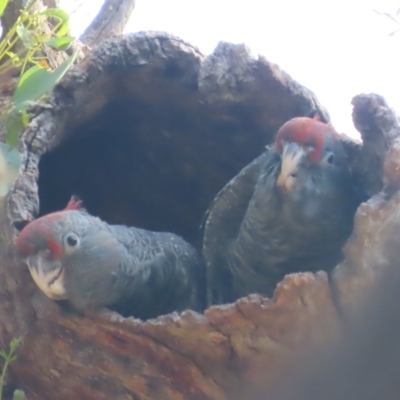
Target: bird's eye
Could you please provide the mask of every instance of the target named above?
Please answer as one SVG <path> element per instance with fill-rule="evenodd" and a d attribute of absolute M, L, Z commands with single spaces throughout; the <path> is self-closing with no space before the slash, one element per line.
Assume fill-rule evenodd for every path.
<path fill-rule="evenodd" d="M 334 162 L 334 156 L 332 153 L 328 156 L 327 161 L 328 163 L 332 165 Z"/>
<path fill-rule="evenodd" d="M 78 243 L 78 239 L 75 235 L 71 234 L 67 236 L 66 240 L 67 244 L 71 247 L 75 247 Z"/>

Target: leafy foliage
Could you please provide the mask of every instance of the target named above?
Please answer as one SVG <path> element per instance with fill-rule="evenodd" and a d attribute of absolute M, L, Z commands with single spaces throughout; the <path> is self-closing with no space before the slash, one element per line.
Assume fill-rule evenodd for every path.
<path fill-rule="evenodd" d="M 0 378 L 0 400 L 2 400 L 2 394 L 5 376 L 8 368 L 11 363 L 17 359 L 16 351 L 21 342 L 22 338 L 12 339 L 9 346 L 9 350 L 8 354 L 4 349 L 0 349 L 0 356 L 4 361 L 3 369 L 2 367 Z M 20 390 L 15 390 L 13 396 L 13 400 L 27 400 L 24 392 Z"/>
<path fill-rule="evenodd" d="M 11 149 L 18 144 L 20 134 L 27 126 L 31 116 L 28 112 L 29 108 L 38 104 L 37 100 L 50 91 L 54 85 L 58 82 L 75 60 L 76 54 L 70 57 L 54 70 L 50 68 L 45 57 L 40 53 L 45 45 L 59 51 L 65 51 L 75 38 L 67 36 L 69 28 L 69 15 L 61 9 L 55 8 L 45 8 L 39 11 L 32 11 L 36 0 L 29 2 L 21 12 L 17 20 L 0 43 L 0 76 L 16 68 L 20 70 L 20 80 L 6 111 L 1 117 L 6 129 L 6 143 Z M 0 17 L 2 16 L 10 0 L 0 0 Z M 54 20 L 58 21 L 50 30 L 45 27 L 51 27 Z M 16 46 L 19 42 L 23 46 Z"/>

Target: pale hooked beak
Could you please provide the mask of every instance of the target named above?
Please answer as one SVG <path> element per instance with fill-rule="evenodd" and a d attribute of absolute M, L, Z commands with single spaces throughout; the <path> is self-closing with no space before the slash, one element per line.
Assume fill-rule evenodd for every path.
<path fill-rule="evenodd" d="M 55 261 L 49 260 L 39 256 L 31 256 L 24 259 L 30 271 L 33 280 L 46 296 L 54 300 L 63 300 L 67 299 L 67 296 L 64 284 L 64 269 L 60 261 L 54 260 Z"/>
<path fill-rule="evenodd" d="M 280 174 L 278 177 L 276 184 L 278 187 L 285 188 L 290 191 L 293 186 L 295 180 L 297 175 L 298 167 L 301 161 L 305 154 L 304 150 L 297 142 L 292 142 L 284 144 L 283 148 Z"/>

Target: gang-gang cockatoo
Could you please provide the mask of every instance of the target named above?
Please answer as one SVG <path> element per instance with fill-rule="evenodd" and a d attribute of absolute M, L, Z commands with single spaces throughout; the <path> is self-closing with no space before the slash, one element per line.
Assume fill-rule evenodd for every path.
<path fill-rule="evenodd" d="M 342 257 L 342 247 L 352 231 L 354 213 L 362 198 L 354 186 L 342 142 L 333 127 L 314 118 L 298 117 L 287 121 L 277 132 L 275 143 L 260 156 L 246 167 L 221 190 L 210 207 L 205 223 L 203 243 L 203 254 L 207 265 L 208 303 L 215 304 L 230 302 L 252 293 L 271 296 L 276 285 L 286 274 L 299 271 L 331 270 Z"/>
<path fill-rule="evenodd" d="M 204 306 L 204 271 L 196 250 L 180 237 L 172 233 L 154 232 L 136 228 L 117 225 L 110 225 L 82 209 L 79 200 L 73 197 L 64 210 L 43 216 L 30 223 L 21 231 L 16 243 L 17 250 L 27 265 L 36 284 L 50 298 L 56 300 L 67 300 L 79 311 L 88 313 L 108 307 L 124 315 L 145 319 L 151 318 L 174 311 L 181 311 L 186 309 L 201 310 Z"/>

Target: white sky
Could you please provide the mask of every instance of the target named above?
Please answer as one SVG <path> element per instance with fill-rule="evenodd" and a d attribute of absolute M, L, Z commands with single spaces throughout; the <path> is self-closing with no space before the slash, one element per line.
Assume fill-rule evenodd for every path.
<path fill-rule="evenodd" d="M 211 53 L 220 40 L 236 43 L 246 43 L 254 53 L 263 55 L 271 61 L 276 63 L 300 83 L 312 90 L 329 111 L 334 125 L 338 131 L 357 136 L 351 120 L 351 99 L 355 94 L 375 92 L 384 95 L 390 106 L 400 113 L 400 35 L 388 36 L 398 26 L 388 18 L 377 14 L 373 10 L 395 14 L 400 5 L 400 0 L 337 0 L 333 1 L 311 0 L 203 0 L 199 1 L 181 0 L 136 0 L 136 7 L 125 31 L 160 30 L 172 33 L 193 44 L 206 54 Z M 71 26 L 74 34 L 79 35 L 84 30 L 104 2 L 96 0 L 86 0 L 82 6 L 71 15 Z M 62 5 L 69 13 L 75 8 L 76 0 L 61 0 Z"/>

